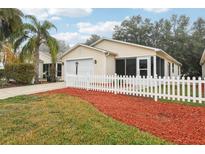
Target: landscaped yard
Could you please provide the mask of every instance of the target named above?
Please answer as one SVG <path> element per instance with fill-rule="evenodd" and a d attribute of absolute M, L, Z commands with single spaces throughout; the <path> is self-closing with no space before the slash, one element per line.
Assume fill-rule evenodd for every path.
<path fill-rule="evenodd" d="M 113 119 L 100 112 L 90 104 L 82 99 L 64 94 L 54 94 L 50 95 L 44 94 L 43 95 L 29 96 L 21 96 L 3 100 L 0 100 L 0 144 L 169 144 L 164 140 L 142 131 L 132 126 L 129 126 Z"/>
<path fill-rule="evenodd" d="M 0 144 L 205 144 L 205 106 L 193 106 L 189 104 L 185 105 L 173 102 L 169 103 L 156 102 L 152 99 L 147 98 L 123 95 L 117 95 L 110 93 L 91 91 L 69 88 L 65 88 L 28 96 L 20 96 L 0 101 Z"/>

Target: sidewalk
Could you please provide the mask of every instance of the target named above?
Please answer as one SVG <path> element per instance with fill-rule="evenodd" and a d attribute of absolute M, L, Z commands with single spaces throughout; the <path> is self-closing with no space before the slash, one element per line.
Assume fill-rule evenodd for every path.
<path fill-rule="evenodd" d="M 0 99 L 3 99 L 16 96 L 21 95 L 33 94 L 34 93 L 43 92 L 51 90 L 65 88 L 65 83 L 63 82 L 58 82 L 54 83 L 50 83 L 44 84 L 33 85 L 17 87 L 7 88 L 0 89 Z"/>

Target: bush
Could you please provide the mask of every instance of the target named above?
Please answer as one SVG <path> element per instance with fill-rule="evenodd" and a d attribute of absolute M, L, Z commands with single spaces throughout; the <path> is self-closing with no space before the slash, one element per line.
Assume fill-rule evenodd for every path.
<path fill-rule="evenodd" d="M 5 75 L 7 79 L 7 80 L 12 79 L 16 81 L 17 83 L 26 84 L 31 84 L 33 78 L 35 73 L 34 70 L 34 66 L 31 64 L 26 64 L 22 63 L 20 64 L 9 64 L 5 65 Z"/>
<path fill-rule="evenodd" d="M 5 77 L 4 69 L 0 69 L 0 80 Z"/>

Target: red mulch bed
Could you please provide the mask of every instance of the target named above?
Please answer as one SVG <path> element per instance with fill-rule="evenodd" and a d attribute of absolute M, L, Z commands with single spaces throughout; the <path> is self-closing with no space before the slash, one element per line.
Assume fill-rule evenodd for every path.
<path fill-rule="evenodd" d="M 77 96 L 91 103 L 102 112 L 114 118 L 127 124 L 135 126 L 141 130 L 146 131 L 159 137 L 177 144 L 205 144 L 205 107 L 197 107 L 185 105 L 171 103 L 167 103 L 155 102 L 154 100 L 147 98 L 138 97 L 121 95 L 117 95 L 110 93 L 99 92 L 82 90 L 78 89 L 67 88 L 47 92 L 50 93 L 63 93 L 74 96 Z"/>

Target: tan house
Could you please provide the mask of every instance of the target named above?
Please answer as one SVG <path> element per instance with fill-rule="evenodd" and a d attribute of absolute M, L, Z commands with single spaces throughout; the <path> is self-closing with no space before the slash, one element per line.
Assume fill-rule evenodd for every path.
<path fill-rule="evenodd" d="M 62 71 L 63 77 L 67 74 L 86 75 L 114 75 L 115 73 L 119 75 L 129 75 L 152 76 L 156 75 L 161 76 L 179 76 L 181 72 L 181 66 L 182 64 L 175 59 L 164 51 L 160 49 L 150 47 L 121 41 L 110 39 L 100 39 L 94 43 L 90 46 L 79 44 L 75 46 L 63 54 L 61 58 L 64 65 L 64 70 Z"/>
<path fill-rule="evenodd" d="M 204 51 L 201 58 L 200 63 L 202 70 L 202 76 L 204 79 L 205 75 L 205 49 Z"/>
<path fill-rule="evenodd" d="M 46 79 L 49 75 L 50 77 L 50 70 L 52 62 L 51 60 L 51 56 L 49 52 L 45 52 L 41 51 L 39 53 L 39 78 L 42 79 Z M 61 58 L 62 54 L 60 52 L 57 56 L 56 72 L 56 76 L 58 80 L 62 80 L 62 65 Z"/>

